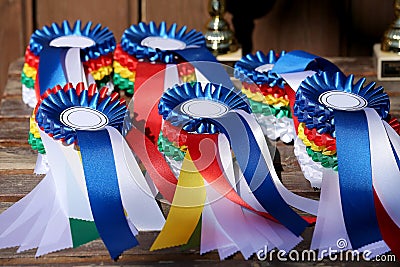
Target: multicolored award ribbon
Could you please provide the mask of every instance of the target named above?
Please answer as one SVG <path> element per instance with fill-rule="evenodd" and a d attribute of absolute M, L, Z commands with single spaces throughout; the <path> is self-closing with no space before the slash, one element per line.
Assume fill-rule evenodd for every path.
<path fill-rule="evenodd" d="M 201 233 L 200 252 L 204 253 L 217 248 L 222 260 L 239 250 L 246 259 L 267 244 L 288 251 L 302 240 L 299 236 L 309 223 L 295 213 L 288 205 L 296 206 L 316 215 L 317 202 L 296 196 L 283 187 L 275 173 L 269 151 L 261 130 L 250 111 L 246 96 L 234 88 L 227 88 L 221 85 L 209 83 L 202 87 L 201 83 L 177 85 L 165 92 L 160 100 L 159 111 L 164 119 L 164 128 L 167 133 L 175 132 L 175 138 L 169 141 L 185 147 L 184 156 L 171 207 L 165 226 L 150 249 L 153 250 L 186 244 L 199 232 Z M 237 160 L 234 165 L 232 158 L 231 148 Z M 233 167 L 237 164 L 235 175 Z"/>
<path fill-rule="evenodd" d="M 138 24 L 130 26 L 124 33 L 120 43 L 115 54 L 114 73 L 114 81 L 115 85 L 131 94 L 134 93 L 135 102 L 134 111 L 137 120 L 136 127 L 145 133 L 156 144 L 161 127 L 161 118 L 157 111 L 157 105 L 164 90 L 168 88 L 167 84 L 169 79 L 168 75 L 180 76 L 180 82 L 193 81 L 195 73 L 194 68 L 198 69 L 204 76 L 215 82 L 226 84 L 231 84 L 228 74 L 225 71 L 217 62 L 216 58 L 207 50 L 205 43 L 205 39 L 202 33 L 193 30 L 187 31 L 186 25 L 179 29 L 177 24 L 173 24 L 168 28 L 165 22 L 162 22 L 157 26 L 153 21 L 148 24 L 142 22 Z M 205 66 L 204 62 L 214 62 L 217 64 Z M 175 68 L 175 71 L 166 71 L 170 67 Z"/>
<path fill-rule="evenodd" d="M 346 76 L 341 73 L 321 72 L 305 79 L 297 90 L 294 111 L 300 123 L 298 127 L 299 138 L 296 142 L 297 155 L 302 166 L 306 165 L 322 179 L 319 211 L 311 248 L 330 253 L 327 249 L 340 250 L 351 249 L 361 251 L 369 250 L 371 258 L 391 250 L 398 256 L 400 251 L 399 233 L 400 219 L 399 196 L 396 191 L 400 183 L 399 163 L 398 161 L 400 138 L 393 128 L 383 120 L 388 116 L 390 104 L 388 96 L 381 86 L 375 88 L 375 83 L 364 85 L 365 77 L 354 84 L 354 75 Z M 311 160 L 303 161 L 310 154 Z"/>
<path fill-rule="evenodd" d="M 0 215 L 0 247 L 20 246 L 18 252 L 38 247 L 37 256 L 62 249 L 78 246 L 101 237 L 113 259 L 116 259 L 126 250 L 139 244 L 134 236 L 140 231 L 160 230 L 164 223 L 164 218 L 134 157 L 120 132 L 122 128 L 125 114 L 127 110 L 124 99 L 119 100 L 117 92 L 108 96 L 106 86 L 98 92 L 95 84 L 90 85 L 89 90 L 72 88 L 72 84 L 67 84 L 63 89 L 59 86 L 46 90 L 35 109 L 35 117 L 40 129 L 40 135 L 47 153 L 50 169 L 45 177 L 33 191 Z"/>
<path fill-rule="evenodd" d="M 65 21 L 60 25 L 54 23 L 50 26 L 45 26 L 41 29 L 36 30 L 31 36 L 30 43 L 25 52 L 25 63 L 23 68 L 21 77 L 23 96 L 23 101 L 31 107 L 35 107 L 37 101 L 47 88 L 52 88 L 56 85 L 71 82 L 75 84 L 82 81 L 86 83 L 96 82 L 97 86 L 112 85 L 109 83 L 112 73 L 112 60 L 116 42 L 112 32 L 98 24 L 93 26 L 92 21 L 83 26 L 81 21 L 77 20 L 71 28 L 69 21 Z"/>
<path fill-rule="evenodd" d="M 112 72 L 112 54 L 115 48 L 115 40 L 113 34 L 106 28 L 102 28 L 101 23 L 94 26 L 89 21 L 86 25 L 82 26 L 81 21 L 77 20 L 71 29 L 69 22 L 65 21 L 60 25 L 53 23 L 50 27 L 46 26 L 41 29 L 36 30 L 31 36 L 30 43 L 25 52 L 25 62 L 21 76 L 23 101 L 31 107 L 35 107 L 37 102 L 41 95 L 47 88 L 51 88 L 58 84 L 63 84 L 70 82 L 77 84 L 81 82 L 96 82 L 100 87 L 106 84 L 110 87 L 110 80 Z M 47 173 L 47 167 L 46 154 L 35 123 L 31 120 L 28 141 L 34 150 L 39 150 L 38 158 L 35 170 L 35 173 Z"/>
<path fill-rule="evenodd" d="M 297 132 L 299 122 L 294 114 L 293 106 L 295 101 L 295 97 L 297 89 L 302 81 L 307 77 L 312 75 L 316 72 L 318 73 L 322 71 L 333 72 L 341 72 L 339 68 L 335 65 L 329 61 L 321 57 L 309 53 L 301 50 L 295 50 L 288 52 L 277 60 L 270 71 L 273 75 L 277 75 L 285 80 L 292 90 L 285 90 L 288 97 L 291 109 L 293 122 Z"/>
<path fill-rule="evenodd" d="M 272 140 L 280 139 L 285 143 L 289 143 L 294 140 L 295 134 L 294 127 L 292 119 L 287 91 L 292 91 L 289 85 L 277 74 L 270 71 L 279 58 L 284 57 L 285 53 L 284 51 L 278 54 L 271 50 L 266 56 L 262 51 L 258 51 L 254 54 L 249 54 L 241 58 L 235 65 L 235 69 L 234 73 L 236 78 L 240 79 L 242 83 L 242 92 L 249 98 L 249 102 L 252 108 L 253 113 L 256 117 L 266 136 Z"/>

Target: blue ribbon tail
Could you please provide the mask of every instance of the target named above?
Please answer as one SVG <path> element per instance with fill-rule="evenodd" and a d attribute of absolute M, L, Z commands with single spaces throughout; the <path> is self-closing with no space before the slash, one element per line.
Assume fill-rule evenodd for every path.
<path fill-rule="evenodd" d="M 96 227 L 112 258 L 115 260 L 126 250 L 138 245 L 138 242 L 129 227 L 122 203 L 119 187 L 111 141 L 107 129 L 96 131 L 76 131 L 80 148 L 89 199 Z"/>
<path fill-rule="evenodd" d="M 292 210 L 279 193 L 271 176 L 270 171 L 262 155 L 256 139 L 246 121 L 237 113 L 233 112 L 229 112 L 224 116 L 213 119 L 220 127 L 227 136 L 229 140 L 238 162 L 246 180 L 252 190 L 254 195 L 266 211 L 270 214 L 296 235 L 299 236 L 309 224 L 296 213 Z"/>
<path fill-rule="evenodd" d="M 67 83 L 66 73 L 63 66 L 64 66 L 65 58 L 68 48 L 44 47 L 40 55 L 39 68 L 38 66 L 39 76 L 39 81 L 40 95 L 42 95 L 47 89 L 52 88 L 57 85 L 61 85 L 62 86 Z"/>
<path fill-rule="evenodd" d="M 340 190 L 344 220 L 350 241 L 353 249 L 357 249 L 369 244 L 382 240 L 376 216 L 374 201 L 372 178 L 371 159 L 367 118 L 364 111 L 354 111 L 352 112 L 335 110 L 336 139 Z"/>
<path fill-rule="evenodd" d="M 215 57 L 207 48 L 203 47 L 197 48 L 188 48 L 181 50 L 175 50 L 175 53 L 182 57 L 191 64 L 197 69 L 212 83 L 221 84 L 225 87 L 230 88 L 234 87 L 234 86 L 228 74 L 222 66 L 216 59 Z M 206 62 L 212 62 L 216 64 L 210 64 Z"/>
<path fill-rule="evenodd" d="M 329 61 L 323 58 L 309 53 L 301 50 L 294 50 L 287 53 L 278 60 L 277 61 L 271 71 L 271 73 L 287 73 L 298 72 L 308 70 L 312 70 L 317 72 L 322 71 L 326 71 L 335 73 L 336 72 L 341 72 L 341 70 L 335 65 Z"/>

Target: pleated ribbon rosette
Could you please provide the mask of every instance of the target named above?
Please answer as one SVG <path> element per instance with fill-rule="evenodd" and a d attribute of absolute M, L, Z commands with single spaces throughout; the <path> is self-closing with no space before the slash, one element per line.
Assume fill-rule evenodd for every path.
<path fill-rule="evenodd" d="M 177 64 L 179 76 L 182 82 L 188 82 L 196 80 L 193 66 L 183 58 L 179 58 L 174 51 L 184 49 L 187 47 L 205 47 L 205 40 L 203 34 L 194 30 L 187 30 L 186 25 L 179 29 L 176 23 L 172 24 L 167 30 L 167 23 L 161 22 L 158 26 L 152 21 L 147 24 L 143 22 L 136 25 L 131 25 L 124 33 L 119 44 L 117 46 L 114 56 L 114 83 L 119 89 L 123 90 L 129 95 L 134 94 L 134 88 L 139 88 L 144 79 L 146 80 L 161 69 L 167 64 Z M 153 68 L 155 72 L 142 71 L 149 68 Z M 153 64 L 148 66 L 147 62 Z"/>
<path fill-rule="evenodd" d="M 165 225 L 150 249 L 155 250 L 169 247 L 193 244 L 194 240 L 200 240 L 200 254 L 217 249 L 221 260 L 239 251 L 247 259 L 266 245 L 271 249 L 276 247 L 288 251 L 298 244 L 301 240 L 300 234 L 314 219 L 310 217 L 303 218 L 293 211 L 290 205 L 316 215 L 318 205 L 316 201 L 300 197 L 287 190 L 281 183 L 274 170 L 270 154 L 261 129 L 252 115 L 246 96 L 236 89 L 216 84 L 187 83 L 180 86 L 176 85 L 165 92 L 160 100 L 159 111 L 164 120 L 163 128 L 168 134 L 164 138 L 178 147 L 185 147 L 178 175 L 174 192 L 169 198 L 171 206 Z M 237 162 L 233 162 L 231 149 Z"/>
<path fill-rule="evenodd" d="M 72 26 L 68 21 L 63 21 L 61 25 L 54 23 L 50 26 L 45 26 L 41 29 L 37 29 L 31 36 L 30 43 L 25 52 L 25 62 L 22 71 L 21 77 L 23 101 L 34 109 L 39 98 L 48 88 L 52 88 L 58 84 L 64 84 L 69 81 L 75 84 L 82 81 L 95 82 L 100 87 L 106 85 L 111 88 L 110 80 L 112 75 L 112 65 L 113 53 L 116 43 L 115 39 L 111 31 L 100 24 L 93 25 L 91 21 L 83 25 L 81 21 L 77 20 Z M 63 80 L 56 80 L 59 78 Z"/>
<path fill-rule="evenodd" d="M 127 110 L 124 100 L 120 100 L 116 92 L 108 96 L 106 87 L 97 92 L 96 84 L 92 84 L 87 90 L 82 86 L 73 89 L 71 83 L 63 87 L 57 86 L 44 92 L 35 109 L 35 119 L 39 127 L 39 133 L 48 156 L 49 170 L 44 178 L 31 192 L 0 215 L 0 248 L 19 246 L 18 252 L 37 248 L 36 256 L 67 248 L 77 247 L 100 237 L 108 250 L 112 259 L 116 260 L 124 251 L 138 245 L 135 235 L 140 231 L 161 230 L 165 220 L 131 151 L 121 133 L 125 114 Z"/>
<path fill-rule="evenodd" d="M 385 120 L 388 116 L 390 105 L 389 98 L 381 86 L 375 87 L 375 83 L 365 84 L 365 77 L 354 83 L 354 75 L 346 76 L 342 73 L 322 72 L 305 79 L 298 88 L 294 108 L 294 114 L 298 119 L 298 137 L 295 143 L 295 152 L 304 172 L 313 185 L 321 185 L 321 193 L 317 220 L 312 241 L 311 248 L 326 252 L 330 248 L 334 250 L 343 250 L 352 249 L 361 252 L 368 250 L 370 258 L 391 251 L 399 256 L 400 238 L 399 230 L 400 222 L 399 216 L 400 212 L 398 188 L 400 181 L 398 156 L 400 151 L 400 136 Z M 393 120 L 389 120 L 393 126 L 397 125 Z"/>
<path fill-rule="evenodd" d="M 41 29 L 36 30 L 31 36 L 30 43 L 25 52 L 25 61 L 21 75 L 22 91 L 23 102 L 33 108 L 44 91 L 57 85 L 69 82 L 76 84 L 83 82 L 87 88 L 87 83 L 94 82 L 100 87 L 107 84 L 112 87 L 110 81 L 112 73 L 112 66 L 113 52 L 115 48 L 115 39 L 111 31 L 99 24 L 93 25 L 92 21 L 82 26 L 81 20 L 77 20 L 72 27 L 67 20 L 60 25 L 54 23 L 50 26 L 45 26 Z M 40 139 L 39 133 L 33 118 L 34 114 L 30 120 L 30 128 L 28 141 L 33 150 L 37 150 L 39 154 L 35 170 L 35 173 L 41 174 L 47 172 L 48 167 L 45 150 Z"/>
<path fill-rule="evenodd" d="M 234 75 L 242 82 L 242 92 L 248 97 L 253 113 L 256 117 L 266 136 L 273 140 L 279 139 L 286 143 L 291 143 L 296 135 L 294 128 L 290 107 L 288 93 L 290 94 L 293 90 L 284 80 L 280 75 L 271 71 L 278 59 L 285 56 L 284 50 L 279 54 L 272 50 L 265 54 L 261 51 L 258 51 L 254 54 L 249 54 L 241 58 L 235 65 Z"/>
<path fill-rule="evenodd" d="M 188 30 L 186 26 L 180 28 L 174 23 L 168 28 L 166 23 L 162 22 L 158 25 L 152 21 L 148 23 L 141 22 L 126 29 L 115 52 L 114 59 L 114 84 L 118 88 L 133 96 L 135 100 L 134 110 L 136 126 L 139 130 L 145 132 L 152 142 L 156 144 L 161 128 L 161 118 L 157 110 L 157 104 L 163 93 L 171 85 L 170 80 L 181 82 L 192 82 L 198 79 L 198 71 L 210 80 L 225 84 L 231 84 L 229 76 L 206 47 L 205 39 L 201 32 L 194 30 Z M 213 62 L 216 64 L 201 64 L 205 62 Z"/>

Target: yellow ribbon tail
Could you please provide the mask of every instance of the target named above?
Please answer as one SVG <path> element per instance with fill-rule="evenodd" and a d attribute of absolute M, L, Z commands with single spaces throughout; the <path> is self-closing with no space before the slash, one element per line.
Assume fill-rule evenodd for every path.
<path fill-rule="evenodd" d="M 196 168 L 190 156 L 189 152 L 187 152 L 184 159 L 175 193 L 170 210 L 163 229 L 157 237 L 150 249 L 150 251 L 171 247 L 183 245 L 188 242 L 200 219 L 203 209 L 206 197 L 206 190 L 204 184 L 203 178 Z"/>

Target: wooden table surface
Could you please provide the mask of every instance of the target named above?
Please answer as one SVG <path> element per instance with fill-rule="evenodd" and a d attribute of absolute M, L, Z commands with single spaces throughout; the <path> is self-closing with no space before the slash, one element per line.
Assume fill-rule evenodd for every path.
<path fill-rule="evenodd" d="M 261 262 L 255 256 L 246 262 L 239 253 L 224 261 L 220 262 L 216 251 L 200 256 L 198 250 L 183 251 L 178 248 L 149 252 L 149 248 L 156 236 L 156 232 L 139 233 L 138 239 L 141 246 L 126 251 L 116 263 L 111 260 L 102 242 L 97 240 L 75 249 L 69 249 L 49 254 L 35 259 L 35 250 L 31 250 L 21 253 L 16 253 L 16 248 L 0 250 L 0 265 L 66 265 L 70 266 L 83 265 L 152 265 L 161 264 L 174 266 L 181 265 L 189 265 L 204 266 L 214 264 L 225 266 L 231 265 L 242 266 L 307 266 L 311 265 L 324 266 L 360 266 L 358 262 L 333 262 L 326 259 L 320 262 L 280 262 L 276 259 L 272 262 Z M 37 154 L 30 147 L 27 140 L 29 125 L 29 120 L 32 110 L 21 101 L 21 89 L 20 76 L 23 63 L 22 57 L 11 64 L 9 69 L 7 85 L 1 98 L 0 113 L 0 212 L 9 207 L 28 193 L 36 186 L 43 176 L 37 176 L 33 174 Z M 281 178 L 287 188 L 301 195 L 313 198 L 318 198 L 318 192 L 309 187 L 309 183 L 304 179 L 294 154 L 292 145 L 285 145 L 277 141 L 276 145 L 279 152 L 275 160 L 277 170 L 281 170 Z M 362 58 L 331 58 L 346 74 L 354 73 L 357 77 L 365 76 L 368 81 L 374 81 L 376 74 L 370 57 Z M 400 118 L 400 82 L 377 82 L 383 86 L 391 99 L 391 113 Z M 300 251 L 309 248 L 313 228 L 311 227 L 303 233 L 304 240 L 296 249 Z M 389 263 L 363 262 L 362 266 L 400 266 L 400 263 Z"/>

